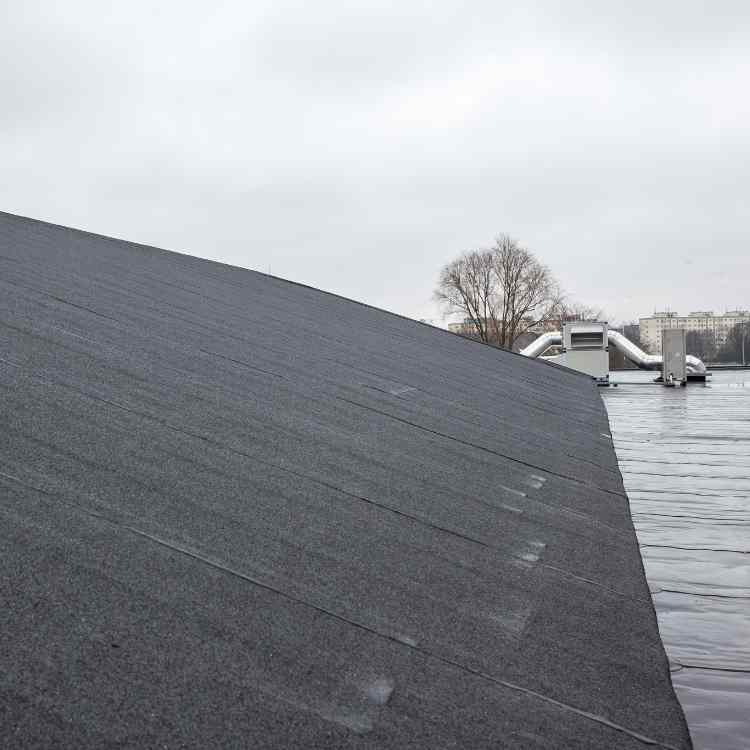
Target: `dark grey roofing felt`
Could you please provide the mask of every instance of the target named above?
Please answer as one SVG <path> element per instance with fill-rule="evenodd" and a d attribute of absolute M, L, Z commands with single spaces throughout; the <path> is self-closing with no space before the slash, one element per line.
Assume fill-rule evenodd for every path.
<path fill-rule="evenodd" d="M 671 684 L 603 407 L 595 388 L 583 376 L 484 346 L 377 309 L 261 274 L 0 213 L 0 746 L 336 748 L 592 748 L 689 747 L 688 735 Z"/>

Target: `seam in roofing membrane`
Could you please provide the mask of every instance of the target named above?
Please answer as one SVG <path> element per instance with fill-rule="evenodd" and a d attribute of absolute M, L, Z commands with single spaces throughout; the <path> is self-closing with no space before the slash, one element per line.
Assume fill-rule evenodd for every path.
<path fill-rule="evenodd" d="M 647 487 L 634 487 L 629 491 L 633 494 L 675 495 L 681 495 L 686 493 L 684 493 L 670 489 L 663 490 Z M 687 494 L 698 497 L 712 497 L 725 498 L 728 493 L 722 493 L 700 492 L 692 490 Z M 627 471 L 623 473 L 623 477 L 629 475 Z M 635 498 L 637 501 L 643 498 Z"/>
<path fill-rule="evenodd" d="M 391 396 L 400 397 L 407 393 L 420 392 L 430 397 L 445 401 L 446 399 L 421 388 L 403 385 L 403 387 L 389 390 L 370 384 L 362 383 L 362 387 Z M 221 358 L 244 367 L 276 377 L 282 380 L 290 381 L 288 377 L 275 372 L 262 369 L 243 361 L 221 354 L 200 348 L 201 352 Z M 376 373 L 358 368 L 331 358 L 326 358 L 336 364 L 356 370 L 381 379 L 385 376 L 380 373 Z M 571 456 L 564 454 L 569 457 L 574 458 L 602 470 L 615 474 L 615 470 L 604 467 L 580 456 Z M 318 373 L 315 377 L 322 382 L 338 385 L 337 382 Z M 456 404 L 464 408 L 470 408 L 458 401 L 449 400 L 446 402 Z M 349 403 L 359 406 L 365 406 L 353 401 Z M 334 397 L 344 401 L 348 400 L 342 397 Z M 378 412 L 386 415 L 386 412 Z M 377 412 L 377 409 L 372 409 Z"/>
<path fill-rule="evenodd" d="M 405 419 L 397 417 L 386 412 L 339 396 L 334 396 L 334 398 L 358 407 L 366 409 L 436 435 L 442 436 L 468 446 L 479 449 L 531 468 L 546 472 L 552 475 L 575 482 L 575 483 L 617 496 L 622 496 L 619 493 L 586 483 L 569 476 L 514 458 L 490 449 L 435 430 L 430 429 Z M 205 349 L 199 348 L 200 352 L 211 356 L 215 356 L 255 371 L 263 373 L 282 380 L 289 380 L 284 375 L 258 367 L 237 359 Z M 42 294 L 70 305 L 118 322 L 115 318 L 100 314 L 90 309 L 64 300 L 46 292 L 39 292 Z M 31 331 L 11 325 L 2 321 L 0 323 L 25 335 L 33 336 L 48 341 L 45 337 Z M 577 457 L 577 459 L 616 475 L 618 471 L 607 469 L 591 461 Z M 373 386 L 365 386 L 374 390 L 382 392 L 388 395 L 401 395 L 396 393 Z M 407 385 L 408 392 L 420 390 Z M 593 521 L 603 526 L 609 526 L 599 521 Z M 59 346 L 69 348 L 62 344 L 55 342 Z M 327 382 L 332 382 L 325 378 L 321 379 Z M 574 510 L 569 512 L 576 513 Z"/>
<path fill-rule="evenodd" d="M 659 591 L 653 592 L 655 596 L 661 593 L 670 593 L 691 596 L 695 596 L 709 598 L 734 599 L 750 599 L 750 595 L 747 596 L 743 595 L 732 595 L 713 593 L 704 593 L 700 592 L 679 590 L 663 588 L 659 588 Z"/>
<path fill-rule="evenodd" d="M 14 281 L 6 280 L 6 283 L 22 288 L 31 290 L 39 294 L 75 308 L 85 311 L 97 316 L 116 322 L 122 322 L 117 319 L 82 305 L 76 304 L 50 293 L 27 284 L 22 284 Z"/>
<path fill-rule="evenodd" d="M 624 458 L 618 463 L 623 464 L 631 464 L 635 465 L 639 464 L 677 466 L 703 467 L 718 468 L 743 466 L 740 462 L 736 461 L 710 463 L 685 461 L 669 461 L 647 460 L 641 460 Z M 713 476 L 705 474 L 695 475 L 680 474 L 677 476 L 696 476 L 700 478 L 708 476 L 713 478 Z M 629 471 L 628 473 L 636 474 L 639 472 Z M 744 479 L 748 476 L 744 474 L 740 478 Z M 712 454 L 718 456 L 727 454 Z M 670 474 L 666 476 L 675 476 L 675 474 Z M 721 477 L 725 476 L 722 473 Z"/>
<path fill-rule="evenodd" d="M 13 480 L 20 484 L 24 486 L 30 486 L 17 477 L 0 471 L 0 476 Z M 38 489 L 33 487 L 32 487 L 32 489 Z M 37 490 L 41 492 L 43 490 Z M 48 494 L 50 493 L 45 493 Z"/>
<path fill-rule="evenodd" d="M 610 593 L 634 602 L 645 602 L 649 601 L 648 599 L 623 592 L 582 576 L 579 576 L 563 569 L 546 563 L 541 563 L 541 567 L 561 574 L 566 577 L 588 584 Z"/>
<path fill-rule="evenodd" d="M 12 366 L 20 369 L 24 369 L 22 364 L 13 361 L 2 357 L 0 357 L 0 362 L 2 362 Z"/>
<path fill-rule="evenodd" d="M 687 514 L 670 514 L 647 511 L 638 511 L 634 510 L 631 514 L 642 516 L 654 516 L 674 518 L 685 518 L 693 520 L 729 521 L 733 522 L 725 525 L 744 525 L 750 523 L 750 518 L 734 518 L 730 516 L 718 517 Z M 635 499 L 640 501 L 640 498 Z"/>
<path fill-rule="evenodd" d="M 619 497 L 628 499 L 624 492 L 618 492 L 602 488 L 596 485 L 591 485 L 569 476 L 507 455 L 491 449 L 462 439 L 418 424 L 367 405 L 338 396 L 337 399 L 364 409 L 369 410 L 395 420 L 432 434 L 446 438 L 467 446 L 477 449 L 533 469 L 539 470 L 560 478 Z M 613 470 L 606 470 L 614 474 Z"/>
<path fill-rule="evenodd" d="M 337 399 L 362 408 L 367 409 L 412 426 L 455 441 L 502 457 L 528 467 L 540 470 L 559 477 L 570 480 L 587 487 L 592 487 L 603 492 L 621 497 L 619 493 L 586 483 L 568 476 L 506 455 L 438 431 L 433 430 L 366 405 L 341 397 L 333 396 Z M 68 305 L 91 313 L 98 316 L 120 323 L 118 319 L 105 315 L 87 307 L 75 304 L 50 293 L 39 290 L 32 286 L 9 282 L 15 286 L 32 289 L 43 295 Z M 284 380 L 289 380 L 285 376 L 215 352 L 199 348 L 200 352 L 223 359 L 247 368 Z M 365 386 L 389 395 L 399 396 L 404 393 L 420 390 L 409 386 L 395 390 L 384 390 L 375 386 Z M 615 474 L 615 470 L 611 470 L 580 457 L 575 458 L 610 473 Z M 7 324 L 5 325 L 26 335 L 37 335 L 32 332 Z M 326 377 L 321 379 L 330 383 Z"/>
<path fill-rule="evenodd" d="M 714 671 L 735 673 L 750 674 L 750 669 L 715 667 L 703 665 L 698 665 L 680 662 L 676 662 L 680 667 L 708 671 Z"/>
<path fill-rule="evenodd" d="M 86 398 L 106 404 L 157 423 L 173 431 L 210 444 L 220 449 L 230 452 L 327 488 L 351 498 L 409 519 L 414 522 L 495 551 L 507 558 L 527 562 L 522 555 L 512 554 L 478 539 L 411 514 L 372 499 L 353 493 L 328 482 L 243 452 L 206 436 L 186 430 L 152 415 L 86 392 L 63 382 L 54 380 L 48 381 L 31 371 L 30 375 L 48 384 L 52 383 L 76 392 Z M 592 580 L 546 563 L 540 563 L 539 566 L 568 578 L 582 582 L 631 601 L 643 601 L 641 597 L 635 597 Z M 581 514 L 585 518 L 615 531 L 619 534 L 625 533 Z M 53 494 L 29 485 L 26 485 L 46 494 Z M 538 500 L 533 501 L 548 507 L 552 507 Z M 20 480 L 16 479 L 19 483 L 26 484 Z M 570 512 L 578 515 L 575 511 Z"/>
<path fill-rule="evenodd" d="M 721 474 L 713 474 L 705 473 L 701 474 L 679 473 L 672 472 L 670 473 L 665 473 L 642 471 L 636 471 L 626 468 L 625 473 L 630 476 L 666 477 L 672 479 L 678 478 L 681 479 L 704 479 L 741 480 L 747 480 L 747 474 L 734 475 L 722 472 Z M 714 468 L 719 468 L 727 465 L 705 465 Z"/>
<path fill-rule="evenodd" d="M 86 392 L 59 381 L 51 381 L 91 399 L 153 421 L 180 434 L 206 442 L 220 449 L 238 455 L 327 488 L 351 498 L 390 512 L 424 526 L 437 530 L 497 552 L 506 558 L 527 562 L 523 555 L 517 555 L 491 545 L 479 539 L 410 514 L 381 502 L 356 494 L 328 482 L 243 452 L 219 442 L 209 437 L 183 429 L 151 415 Z M 644 601 L 641 597 L 634 596 L 609 587 L 603 584 L 546 563 L 539 563 L 540 567 L 554 572 L 567 578 L 581 582 L 630 601 Z M 552 507 L 540 501 L 534 501 L 547 507 Z M 625 533 L 615 529 L 619 535 Z M 611 529 L 606 523 L 601 525 Z M 16 479 L 19 483 L 26 484 L 20 480 Z M 46 494 L 53 494 L 39 489 Z M 34 377 L 40 377 L 32 373 Z"/>
<path fill-rule="evenodd" d="M 416 390 L 432 398 L 438 399 L 445 403 L 455 405 L 467 410 L 476 411 L 476 409 L 463 401 L 454 399 L 449 399 L 445 395 L 433 393 L 420 385 Z M 385 378 L 382 372 L 376 372 L 360 367 L 358 367 L 349 362 L 344 362 L 333 357 L 328 357 L 327 360 L 335 364 L 381 379 Z M 550 413 L 549 410 L 539 406 L 533 402 L 527 402 L 525 406 L 546 415 Z M 574 415 L 569 415 L 569 421 L 582 425 L 589 426 L 589 422 L 583 419 L 579 419 Z M 365 384 L 362 384 L 366 387 L 372 387 Z M 376 387 L 375 390 L 381 390 Z M 395 395 L 389 392 L 389 395 Z"/>
<path fill-rule="evenodd" d="M 639 543 L 640 547 L 668 549 L 692 551 L 721 552 L 743 554 L 750 554 L 750 550 L 743 550 L 723 548 L 692 547 L 669 545 L 664 545 L 649 543 Z"/>
<path fill-rule="evenodd" d="M 619 537 L 631 542 L 632 538 L 629 532 L 625 531 L 566 506 L 558 505 L 553 505 L 531 496 L 524 492 L 510 488 L 501 484 L 496 485 L 504 491 L 521 498 L 527 501 L 551 510 L 556 513 L 572 515 L 576 518 L 581 519 L 601 529 L 606 530 Z M 493 508 L 497 506 L 493 503 L 483 501 L 479 498 L 475 498 L 476 501 Z M 535 519 L 535 522 L 546 525 L 544 521 Z M 519 509 L 511 509 L 515 512 L 523 512 Z"/>
<path fill-rule="evenodd" d="M 412 649 L 424 655 L 491 683 L 526 695 L 626 735 L 647 745 L 663 748 L 667 750 L 681 750 L 675 746 L 664 743 L 597 714 L 586 711 L 515 683 L 500 679 L 429 650 L 402 636 L 381 631 L 289 593 L 190 549 L 166 540 L 127 524 L 113 520 L 100 513 L 87 509 L 56 494 L 28 485 L 14 477 L 0 472 L 0 475 L 13 479 L 22 485 L 50 497 L 58 497 L 66 505 L 118 529 L 126 531 L 235 577 L 301 605 L 313 609 L 348 625 L 365 631 L 373 635 Z"/>
<path fill-rule="evenodd" d="M 527 463 L 519 459 L 514 459 L 481 446 L 435 431 L 371 406 L 347 399 L 343 397 L 335 397 L 341 400 L 357 406 L 394 419 L 439 435 L 443 435 L 450 438 L 467 445 L 494 453 L 518 462 L 528 467 L 566 478 L 566 476 L 533 464 Z M 584 464 L 592 466 L 601 471 L 618 476 L 619 466 L 611 469 L 601 465 L 580 455 L 569 454 L 562 451 L 563 455 L 567 458 L 572 458 L 577 460 Z M 455 403 L 464 408 L 468 408 L 459 402 L 451 401 L 447 401 L 447 403 Z M 586 484 L 578 480 L 574 480 L 581 484 Z M 433 395 L 425 391 L 421 391 L 429 395 Z M 390 392 L 385 392 L 389 395 L 394 395 Z M 440 398 L 439 396 L 432 396 L 435 398 Z M 593 487 L 595 485 L 584 485 Z M 380 390 L 377 387 L 373 390 Z M 366 386 L 365 387 L 372 388 L 372 386 Z"/>
<path fill-rule="evenodd" d="M 491 545 L 483 541 L 454 530 L 441 526 L 365 497 L 356 495 L 334 485 L 260 459 L 253 459 L 279 470 L 289 473 L 302 479 L 330 489 L 353 499 L 361 501 L 410 520 L 416 523 L 451 535 L 463 540 L 497 552 L 504 557 L 513 560 L 517 560 L 528 563 L 528 559 L 524 555 L 511 553 Z M 589 585 L 601 591 L 632 602 L 641 602 L 649 600 L 605 585 L 592 579 L 587 578 L 548 563 L 540 562 L 538 566 L 565 578 Z M 68 504 L 85 512 L 90 512 L 80 506 L 65 499 L 62 494 L 50 492 L 27 483 L 15 476 L 0 471 L 0 475 L 13 480 L 20 484 L 46 495 L 59 497 Z M 164 425 L 187 436 L 192 434 L 166 424 Z M 227 447 L 226 450 L 245 456 L 247 455 Z M 507 508 L 514 512 L 523 512 L 519 509 Z M 95 512 L 91 511 L 92 515 L 99 517 Z M 219 444 L 213 444 L 223 447 Z"/>
<path fill-rule="evenodd" d="M 197 349 L 202 353 L 217 357 L 231 362 L 252 370 L 266 374 L 284 380 L 290 380 L 282 374 L 255 366 L 241 360 L 238 360 L 222 354 L 201 348 Z"/>

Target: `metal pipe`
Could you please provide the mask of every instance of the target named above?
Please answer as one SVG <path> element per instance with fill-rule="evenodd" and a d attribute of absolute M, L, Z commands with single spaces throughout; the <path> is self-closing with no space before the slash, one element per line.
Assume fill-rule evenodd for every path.
<path fill-rule="evenodd" d="M 562 344 L 562 335 L 560 331 L 544 333 L 525 348 L 520 351 L 520 354 L 529 357 L 535 358 L 539 356 L 551 346 Z"/>
<path fill-rule="evenodd" d="M 619 351 L 629 360 L 641 369 L 650 370 L 657 370 L 661 368 L 663 356 L 650 354 L 645 352 L 619 332 L 608 329 L 608 343 Z M 530 357 L 538 357 L 551 346 L 562 344 L 562 334 L 558 331 L 543 334 L 529 345 L 520 351 L 522 355 Z M 686 355 L 686 372 L 691 375 L 705 375 L 706 371 L 705 365 L 699 358 L 692 355 Z"/>
<path fill-rule="evenodd" d="M 650 370 L 657 370 L 661 368 L 662 362 L 662 355 L 656 355 L 648 354 L 641 349 L 622 334 L 617 331 L 608 330 L 608 342 L 618 350 L 629 360 L 635 364 L 641 369 Z"/>

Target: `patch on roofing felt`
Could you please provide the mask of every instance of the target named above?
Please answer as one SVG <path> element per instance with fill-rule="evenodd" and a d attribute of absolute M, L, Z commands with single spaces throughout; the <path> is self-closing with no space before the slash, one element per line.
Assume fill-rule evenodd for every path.
<path fill-rule="evenodd" d="M 352 668 L 351 672 L 340 674 L 334 684 L 319 691 L 304 692 L 302 686 L 292 683 L 283 684 L 278 682 L 272 692 L 286 702 L 307 711 L 313 712 L 322 718 L 340 725 L 357 734 L 366 734 L 373 730 L 379 718 L 385 710 L 394 692 L 395 684 L 394 679 L 381 675 L 363 675 L 358 668 Z"/>
<path fill-rule="evenodd" d="M 545 543 L 538 541 L 529 541 L 525 549 L 520 554 L 520 558 L 528 562 L 537 562 L 546 547 Z"/>
<path fill-rule="evenodd" d="M 393 694 L 395 685 L 393 679 L 382 675 L 372 678 L 363 679 L 350 674 L 341 686 L 336 696 L 338 700 L 335 705 L 321 704 L 316 711 L 325 718 L 336 722 L 359 734 L 365 734 L 373 729 L 378 718 Z"/>
<path fill-rule="evenodd" d="M 397 385 L 390 387 L 386 385 L 380 386 L 367 383 L 363 383 L 362 386 L 388 395 L 401 396 L 417 391 L 417 388 L 405 385 Z"/>
<path fill-rule="evenodd" d="M 322 712 L 319 714 L 324 718 L 336 722 L 358 734 L 365 734 L 372 730 L 374 725 L 371 717 L 365 713 L 355 712 L 349 712 L 338 710 L 329 714 Z"/>
<path fill-rule="evenodd" d="M 512 733 L 511 736 L 516 736 L 521 737 L 532 742 L 534 746 L 545 748 L 550 748 L 557 747 L 556 741 L 552 742 L 541 736 L 527 731 L 518 731 Z"/>
<path fill-rule="evenodd" d="M 384 705 L 389 701 L 394 689 L 394 681 L 384 676 L 373 681 L 366 689 L 366 694 L 376 705 Z"/>
<path fill-rule="evenodd" d="M 525 485 L 526 484 L 534 489 L 540 489 L 544 484 L 547 481 L 546 478 L 535 474 L 531 474 L 525 481 Z"/>
<path fill-rule="evenodd" d="M 390 393 L 395 396 L 399 396 L 403 395 L 407 393 L 414 392 L 417 390 L 415 387 L 407 386 L 401 386 L 389 390 L 389 394 Z"/>
<path fill-rule="evenodd" d="M 409 636 L 396 633 L 398 634 L 394 634 L 394 638 L 400 642 L 404 644 L 415 648 L 418 644 L 418 640 L 414 639 Z"/>
<path fill-rule="evenodd" d="M 527 496 L 525 492 L 515 489 L 506 486 L 501 484 L 499 486 L 503 491 L 508 492 L 516 496 L 523 497 Z"/>
<path fill-rule="evenodd" d="M 521 609 L 513 609 L 506 611 L 497 611 L 489 613 L 489 618 L 504 629 L 516 634 L 520 634 L 523 630 L 532 612 L 532 608 L 527 606 Z"/>

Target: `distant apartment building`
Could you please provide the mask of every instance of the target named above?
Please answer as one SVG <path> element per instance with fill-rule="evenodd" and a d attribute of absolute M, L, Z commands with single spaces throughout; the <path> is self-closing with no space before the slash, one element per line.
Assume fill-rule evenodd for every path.
<path fill-rule="evenodd" d="M 471 337 L 475 335 L 477 328 L 474 319 L 468 317 L 458 322 L 453 322 L 448 324 L 448 330 L 454 333 Z M 560 326 L 558 320 L 541 323 L 532 324 L 532 320 L 525 323 L 530 326 L 526 332 L 530 334 L 534 334 L 538 335 L 553 330 L 559 330 Z M 482 319 L 485 326 L 490 326 L 490 319 Z"/>
<path fill-rule="evenodd" d="M 476 331 L 476 327 L 473 320 L 470 318 L 466 318 L 461 321 L 448 323 L 448 329 L 450 332 L 465 336 L 472 336 Z"/>
<path fill-rule="evenodd" d="M 676 328 L 700 332 L 712 332 L 715 338 L 716 345 L 720 347 L 726 342 L 727 336 L 734 325 L 741 323 L 750 323 L 750 312 L 745 310 L 736 310 L 717 315 L 712 311 L 697 311 L 691 312 L 686 316 L 681 316 L 674 312 L 655 312 L 652 316 L 640 318 L 640 337 L 643 344 L 648 350 L 654 353 L 661 353 L 662 335 L 662 330 Z"/>

